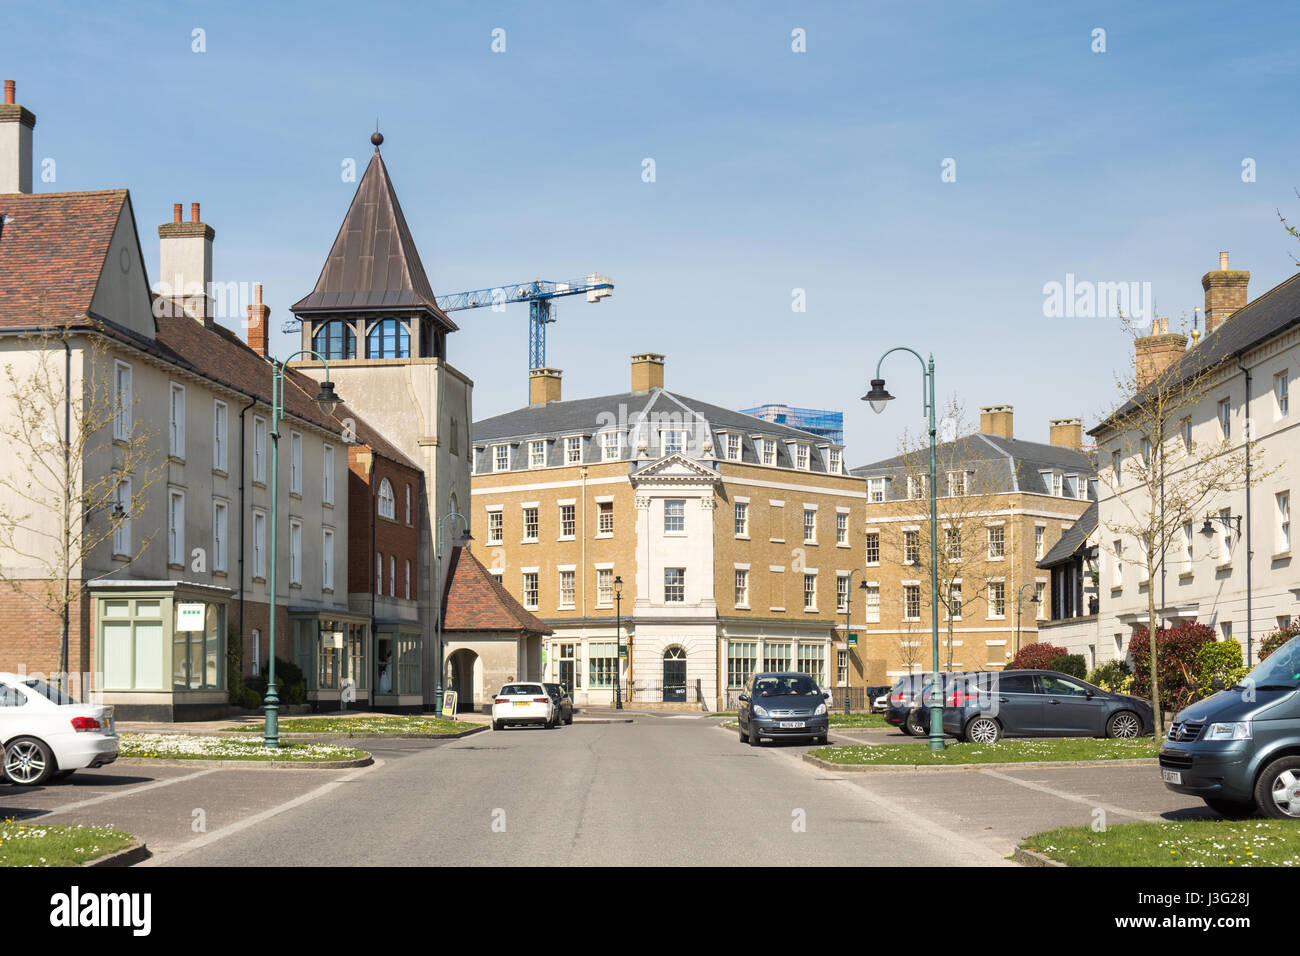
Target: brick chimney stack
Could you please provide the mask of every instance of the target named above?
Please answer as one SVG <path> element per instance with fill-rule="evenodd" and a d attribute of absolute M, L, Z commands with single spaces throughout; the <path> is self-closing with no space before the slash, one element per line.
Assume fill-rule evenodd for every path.
<path fill-rule="evenodd" d="M 562 370 L 551 368 L 536 368 L 529 371 L 530 406 L 538 406 L 561 401 L 561 384 Z"/>
<path fill-rule="evenodd" d="M 664 388 L 664 364 L 665 358 L 664 354 L 646 352 L 631 355 L 631 392 L 647 392 L 654 388 Z"/>
<path fill-rule="evenodd" d="M 1250 275 L 1249 271 L 1229 269 L 1229 251 L 1220 251 L 1219 270 L 1206 273 L 1201 280 L 1205 295 L 1205 330 L 1207 335 L 1212 333 L 1226 321 L 1233 313 L 1247 304 L 1247 288 Z"/>
<path fill-rule="evenodd" d="M 1009 439 L 1014 438 L 1013 427 L 1014 406 L 1006 405 L 982 407 L 980 411 L 980 432 L 984 434 L 995 435 Z"/>
<path fill-rule="evenodd" d="M 32 135 L 35 123 L 35 115 L 16 102 L 16 85 L 13 79 L 4 80 L 4 102 L 0 106 L 0 194 L 15 193 L 31 194 L 32 190 Z"/>
<path fill-rule="evenodd" d="M 268 353 L 269 307 L 262 303 L 262 285 L 258 282 L 254 287 L 254 303 L 246 306 L 247 318 L 247 344 L 259 355 L 265 357 Z"/>
<path fill-rule="evenodd" d="M 1049 421 L 1050 437 L 1050 444 L 1054 446 L 1069 448 L 1077 451 L 1082 449 L 1082 420 L 1078 418 L 1053 420 Z"/>
<path fill-rule="evenodd" d="M 1156 317 L 1153 321 L 1152 334 L 1135 339 L 1136 365 L 1136 383 L 1139 388 L 1144 387 L 1182 357 L 1186 353 L 1188 341 L 1187 335 L 1169 332 L 1169 321 L 1167 317 Z"/>
<path fill-rule="evenodd" d="M 174 307 L 171 314 L 180 316 L 182 308 L 207 326 L 211 327 L 214 317 L 213 303 L 210 293 L 212 278 L 212 245 L 215 234 L 213 229 L 201 221 L 199 203 L 191 203 L 191 221 L 181 222 L 182 203 L 173 204 L 173 221 L 159 226 L 160 248 L 160 295 L 171 300 Z"/>

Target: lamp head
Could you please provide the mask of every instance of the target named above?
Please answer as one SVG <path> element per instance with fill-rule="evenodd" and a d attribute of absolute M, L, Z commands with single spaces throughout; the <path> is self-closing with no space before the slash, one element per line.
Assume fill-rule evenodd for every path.
<path fill-rule="evenodd" d="M 320 391 L 316 397 L 315 402 L 324 415 L 331 415 L 342 401 L 335 393 L 333 383 L 327 379 L 321 385 Z"/>
<path fill-rule="evenodd" d="M 1211 518 L 1207 516 L 1200 531 L 1203 536 L 1209 537 L 1213 537 L 1215 533 L 1212 523 Z"/>
<path fill-rule="evenodd" d="M 872 379 L 871 384 L 871 390 L 861 399 L 868 402 L 873 410 L 878 414 L 884 411 L 886 403 L 895 398 L 885 388 L 885 383 L 883 379 Z"/>

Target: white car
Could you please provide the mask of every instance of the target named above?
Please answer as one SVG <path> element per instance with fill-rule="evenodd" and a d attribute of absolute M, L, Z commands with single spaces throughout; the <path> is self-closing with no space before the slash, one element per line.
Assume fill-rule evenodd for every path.
<path fill-rule="evenodd" d="M 559 711 L 551 697 L 541 683 L 525 682 L 504 684 L 494 699 L 492 714 L 492 730 L 501 730 L 510 724 L 539 724 L 547 728 L 556 727 L 559 722 Z"/>
<path fill-rule="evenodd" d="M 5 777 L 13 784 L 29 786 L 43 783 L 50 779 L 64 779 L 77 769 L 103 766 L 116 760 L 119 752 L 119 741 L 114 727 L 112 706 L 81 703 L 41 679 L 0 671 L 0 739 L 3 743 L 3 764 Z"/>

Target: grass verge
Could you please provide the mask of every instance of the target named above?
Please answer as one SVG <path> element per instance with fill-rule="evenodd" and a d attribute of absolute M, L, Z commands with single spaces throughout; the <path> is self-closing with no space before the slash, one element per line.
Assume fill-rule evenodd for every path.
<path fill-rule="evenodd" d="M 382 736 L 388 734 L 459 734 L 476 726 L 473 722 L 454 721 L 435 716 L 377 714 L 355 717 L 304 717 L 280 719 L 279 724 L 280 733 L 348 734 Z M 262 733 L 264 726 L 261 722 L 233 728 L 241 732 Z"/>
<path fill-rule="evenodd" d="M 120 736 L 120 757 L 141 758 L 304 762 L 350 760 L 359 759 L 367 756 L 365 752 L 357 749 L 298 741 L 281 740 L 277 749 L 269 750 L 264 747 L 261 740 L 244 740 L 225 737 L 173 734 L 155 734 L 125 733 Z"/>
<path fill-rule="evenodd" d="M 1081 738 L 1059 739 L 1006 740 L 994 744 L 948 743 L 944 751 L 931 751 L 925 743 L 896 745 L 823 747 L 811 752 L 813 756 L 835 764 L 904 765 L 910 766 L 1055 761 L 1100 761 L 1156 757 L 1161 742 L 1149 737 L 1132 740 Z"/>
<path fill-rule="evenodd" d="M 76 866 L 88 861 L 126 848 L 135 842 L 135 838 L 129 834 L 112 829 L 77 825 L 52 826 L 21 824 L 6 820 L 0 827 L 0 866 L 16 867 L 31 866 L 44 866 L 53 867 Z"/>
<path fill-rule="evenodd" d="M 1216 819 L 1165 823 L 1136 823 L 1113 826 L 1102 832 L 1095 832 L 1088 826 L 1060 828 L 1030 836 L 1021 845 L 1070 866 L 1210 867 L 1269 866 L 1300 866 L 1300 827 L 1289 821 L 1259 819 L 1242 821 Z"/>
<path fill-rule="evenodd" d="M 882 714 L 856 713 L 847 714 L 831 712 L 829 725 L 831 729 L 866 728 L 887 728 L 891 727 Z"/>

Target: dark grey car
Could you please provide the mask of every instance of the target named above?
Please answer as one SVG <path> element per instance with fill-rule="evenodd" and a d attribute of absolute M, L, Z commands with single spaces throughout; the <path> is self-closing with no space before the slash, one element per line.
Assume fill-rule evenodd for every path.
<path fill-rule="evenodd" d="M 1256 666 L 1242 683 L 1193 704 L 1176 715 L 1160 751 L 1159 762 L 1165 785 L 1175 792 L 1197 796 L 1224 816 L 1245 816 L 1257 810 L 1270 818 L 1300 820 L 1300 636 L 1289 641 Z"/>
<path fill-rule="evenodd" d="M 815 742 L 825 744 L 828 739 L 829 716 L 825 693 L 809 674 L 798 672 L 771 672 L 756 674 L 749 679 L 739 697 L 737 712 L 741 740 L 755 746 L 760 745 L 762 737 L 812 738 Z"/>
<path fill-rule="evenodd" d="M 573 704 L 572 699 L 564 685 L 557 683 L 544 683 L 543 687 L 554 702 L 558 716 L 557 723 L 562 721 L 566 725 L 573 723 Z"/>
<path fill-rule="evenodd" d="M 1005 736 L 1020 737 L 1036 736 L 1059 737 L 1075 736 L 1133 738 L 1154 733 L 1154 714 L 1149 702 L 1133 696 L 1109 692 L 1070 675 L 1044 670 L 1018 670 L 971 675 L 947 689 L 944 711 L 944 733 L 972 742 L 991 743 Z"/>

